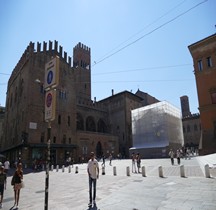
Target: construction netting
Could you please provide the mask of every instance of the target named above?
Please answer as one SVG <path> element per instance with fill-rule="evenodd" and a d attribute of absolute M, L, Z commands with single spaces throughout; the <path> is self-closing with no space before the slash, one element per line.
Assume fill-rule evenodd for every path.
<path fill-rule="evenodd" d="M 183 137 L 183 133 L 181 115 L 181 111 L 166 101 L 160 102 L 133 110 L 132 111 L 132 124 L 133 146 L 135 148 L 155 148 L 166 147 L 173 144 L 178 145 L 183 145 L 184 140 Z"/>

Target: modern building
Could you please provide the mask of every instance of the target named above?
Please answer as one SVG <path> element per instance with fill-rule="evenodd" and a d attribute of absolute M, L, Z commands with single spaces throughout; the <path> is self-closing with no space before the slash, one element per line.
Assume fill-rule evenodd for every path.
<path fill-rule="evenodd" d="M 193 114 L 190 112 L 190 108 L 188 96 L 182 96 L 181 98 L 180 96 L 182 115 L 183 132 L 184 136 L 184 146 L 187 147 L 192 148 L 190 149 L 195 150 L 199 149 L 199 145 L 201 137 L 201 131 L 200 114 L 198 113 Z"/>
<path fill-rule="evenodd" d="M 216 49 L 216 34 L 214 34 L 201 40 L 189 46 L 188 47 L 193 59 L 194 67 L 194 71 L 196 82 L 198 96 L 200 116 L 201 125 L 202 129 L 200 149 L 200 154 L 210 154 L 216 152 L 216 53 L 215 55 Z"/>
<path fill-rule="evenodd" d="M 94 151 L 98 157 L 111 154 L 115 157 L 118 153 L 127 158 L 129 154 L 129 149 L 132 145 L 131 122 L 131 111 L 132 109 L 159 101 L 158 100 L 144 92 L 138 90 L 136 94 L 141 94 L 141 96 L 125 91 L 115 94 L 112 90 L 112 95 L 100 101 L 92 100 L 91 89 L 91 52 L 90 48 L 80 43 L 75 46 L 73 50 L 73 61 L 63 50 L 62 46 L 58 46 L 58 41 L 53 42 L 49 41 L 49 43 L 43 42 L 42 46 L 38 42 L 35 49 L 35 44 L 31 42 L 23 54 L 13 71 L 8 83 L 5 116 L 3 137 L 2 142 L 2 151 L 11 161 L 15 161 L 20 157 L 25 164 L 29 165 L 36 159 L 43 161 L 47 156 L 48 124 L 45 120 L 46 113 L 45 104 L 45 91 L 44 87 L 47 81 L 45 79 L 45 65 L 53 58 L 57 58 L 59 63 L 59 83 L 55 90 L 56 99 L 55 114 L 55 118 L 51 123 L 50 147 L 51 153 L 51 162 L 54 164 L 64 164 L 66 159 L 70 156 L 74 161 L 78 161 L 82 158 L 87 159 L 91 151 Z M 48 101 L 46 99 L 46 107 Z"/>
<path fill-rule="evenodd" d="M 172 105 L 165 101 L 154 103 L 154 104 L 132 110 L 132 128 L 133 142 L 133 146 L 129 151 L 136 153 L 140 153 L 142 157 L 147 158 L 156 158 L 167 157 L 170 149 L 171 148 L 176 151 L 177 149 L 182 148 L 184 143 L 181 116 L 181 111 Z"/>

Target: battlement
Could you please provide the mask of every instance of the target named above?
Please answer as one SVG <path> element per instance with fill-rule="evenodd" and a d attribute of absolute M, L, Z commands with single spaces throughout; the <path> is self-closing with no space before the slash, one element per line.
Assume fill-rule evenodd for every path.
<path fill-rule="evenodd" d="M 37 42 L 36 46 L 35 48 L 35 43 L 31 42 L 29 44 L 22 55 L 20 59 L 15 67 L 12 72 L 12 74 L 9 80 L 9 83 L 13 81 L 14 77 L 16 76 L 20 69 L 22 69 L 22 68 L 32 55 L 36 53 L 45 53 L 53 56 L 55 55 L 59 56 L 59 58 L 63 60 L 71 67 L 73 67 L 72 62 L 72 57 L 67 55 L 67 52 L 63 51 L 63 47 L 57 43 L 59 42 L 55 40 L 54 43 L 51 41 L 47 42 L 43 41 L 43 43 Z M 90 53 L 90 48 L 85 45 L 84 45 L 79 42 L 75 47 L 77 49 L 82 49 L 89 53 Z"/>
<path fill-rule="evenodd" d="M 85 45 L 80 42 L 74 47 L 74 51 L 76 49 L 82 49 L 90 53 L 90 48 L 89 47 Z"/>
<path fill-rule="evenodd" d="M 95 101 L 94 101 L 80 97 L 77 97 L 77 105 L 87 107 L 93 109 L 91 108 L 95 108 L 95 109 L 103 111 L 107 111 L 107 107 L 104 105 L 100 103 L 98 103 Z"/>

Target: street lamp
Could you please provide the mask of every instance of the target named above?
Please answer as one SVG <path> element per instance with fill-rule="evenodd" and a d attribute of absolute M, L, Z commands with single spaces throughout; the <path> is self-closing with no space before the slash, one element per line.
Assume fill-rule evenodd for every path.
<path fill-rule="evenodd" d="M 48 201 L 49 185 L 49 176 L 50 160 L 50 151 L 51 135 L 51 122 L 49 119 L 48 123 L 47 132 L 47 150 L 46 165 L 46 169 L 45 186 L 45 197 L 44 206 L 44 210 L 48 210 Z M 39 84 L 42 84 L 44 87 L 44 85 L 41 81 L 40 79 L 36 79 L 35 82 Z"/>
<path fill-rule="evenodd" d="M 46 93 L 45 96 L 45 121 L 48 122 L 47 133 L 47 151 L 46 170 L 45 191 L 45 197 L 44 210 L 48 210 L 48 202 L 49 182 L 49 175 L 50 155 L 50 148 L 51 128 L 51 121 L 55 120 L 56 102 L 56 92 L 55 88 L 58 86 L 59 82 L 59 65 L 60 61 L 58 56 L 55 56 L 55 57 L 45 64 L 45 74 L 43 87 L 44 87 Z M 36 79 L 35 82 L 40 83 L 41 83 L 39 79 Z"/>

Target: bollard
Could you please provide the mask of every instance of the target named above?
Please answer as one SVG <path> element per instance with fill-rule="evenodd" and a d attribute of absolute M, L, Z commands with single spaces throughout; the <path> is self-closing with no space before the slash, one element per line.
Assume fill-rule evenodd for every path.
<path fill-rule="evenodd" d="M 69 165 L 68 169 L 68 173 L 71 173 L 71 165 Z"/>
<path fill-rule="evenodd" d="M 62 172 L 64 172 L 65 166 L 63 164 L 62 168 Z"/>
<path fill-rule="evenodd" d="M 130 167 L 128 165 L 126 168 L 126 175 L 129 176 L 130 176 Z"/>
<path fill-rule="evenodd" d="M 162 166 L 159 166 L 158 170 L 159 172 L 159 177 L 162 177 L 163 179 L 163 171 Z"/>
<path fill-rule="evenodd" d="M 57 173 L 59 169 L 59 165 L 57 165 L 56 167 L 56 171 Z"/>
<path fill-rule="evenodd" d="M 114 166 L 113 169 L 113 175 L 116 176 L 117 175 L 116 166 Z"/>
<path fill-rule="evenodd" d="M 78 173 L 78 166 L 76 166 L 75 169 L 75 173 Z"/>
<path fill-rule="evenodd" d="M 145 177 L 146 177 L 145 166 L 142 166 L 142 176 Z"/>
<path fill-rule="evenodd" d="M 211 178 L 209 169 L 209 165 L 207 163 L 205 166 L 205 177 L 207 178 Z"/>
<path fill-rule="evenodd" d="M 180 168 L 180 177 L 185 177 L 185 174 L 184 165 L 181 165 Z"/>
<path fill-rule="evenodd" d="M 51 167 L 51 171 L 53 171 L 54 166 L 52 164 Z"/>
<path fill-rule="evenodd" d="M 106 167 L 102 166 L 102 175 L 105 175 L 105 168 Z"/>

